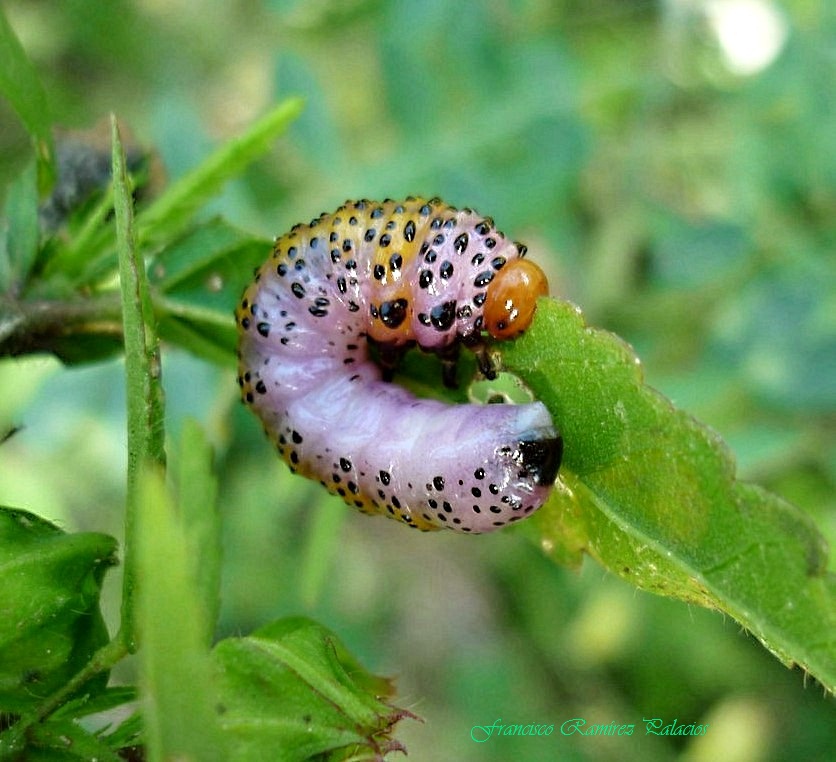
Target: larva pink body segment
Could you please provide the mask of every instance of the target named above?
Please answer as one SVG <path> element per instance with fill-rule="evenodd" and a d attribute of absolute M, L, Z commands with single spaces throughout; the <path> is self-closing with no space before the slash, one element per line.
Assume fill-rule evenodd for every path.
<path fill-rule="evenodd" d="M 239 381 L 245 403 L 252 407 L 292 470 L 316 480 L 362 511 L 387 515 L 424 530 L 445 528 L 474 533 L 490 531 L 530 515 L 548 498 L 560 463 L 562 441 L 542 403 L 519 405 L 449 405 L 419 398 L 382 378 L 382 372 L 369 357 L 368 338 L 384 348 L 398 349 L 416 342 L 422 349 L 443 352 L 460 342 L 479 340 L 484 323 L 482 308 L 495 273 L 525 252 L 495 230 L 492 221 L 467 210 L 460 212 L 436 200 L 408 199 L 403 202 L 351 202 L 305 226 L 297 226 L 277 241 L 273 252 L 243 296 L 236 314 L 239 328 Z"/>

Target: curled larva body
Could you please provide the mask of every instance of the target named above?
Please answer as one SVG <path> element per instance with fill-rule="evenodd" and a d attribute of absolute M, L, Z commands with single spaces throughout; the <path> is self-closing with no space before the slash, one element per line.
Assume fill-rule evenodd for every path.
<path fill-rule="evenodd" d="M 297 226 L 276 241 L 273 253 L 245 292 L 236 314 L 239 330 L 239 381 L 244 402 L 256 413 L 292 470 L 315 480 L 363 512 L 384 514 L 424 530 L 445 528 L 474 533 L 490 531 L 532 514 L 550 494 L 560 462 L 562 442 L 543 404 L 536 402 L 523 405 L 449 405 L 416 397 L 399 386 L 384 381 L 381 369 L 369 358 L 368 340 L 393 356 L 413 343 L 449 359 L 459 343 L 477 344 L 484 329 L 503 339 L 525 330 L 533 313 L 533 303 L 546 287 L 539 267 L 521 259 L 526 249 L 505 239 L 489 218 L 447 206 L 438 200 L 408 199 L 403 202 L 352 201 L 305 226 Z M 490 300 L 492 288 L 501 297 Z"/>

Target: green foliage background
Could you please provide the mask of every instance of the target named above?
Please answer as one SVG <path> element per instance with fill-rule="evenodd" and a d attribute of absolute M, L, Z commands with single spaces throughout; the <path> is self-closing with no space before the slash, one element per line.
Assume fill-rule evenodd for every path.
<path fill-rule="evenodd" d="M 45 81 L 56 122 L 81 129 L 113 111 L 132 127 L 138 143 L 154 147 L 173 179 L 284 96 L 303 95 L 306 110 L 272 154 L 226 191 L 211 211 L 268 237 L 350 198 L 433 194 L 494 216 L 500 228 L 524 242 L 551 276 L 552 292 L 581 304 L 590 324 L 617 332 L 637 348 L 649 383 L 722 434 L 738 458 L 739 475 L 784 495 L 810 513 L 833 545 L 836 535 L 836 339 L 836 227 L 836 73 L 832 56 L 836 23 L 826 0 L 793 0 L 776 5 L 788 32 L 781 54 L 766 70 L 747 78 L 733 76 L 696 2 L 497 0 L 493 2 L 154 2 L 6 2 L 3 8 Z M 238 401 L 232 371 L 164 348 L 163 369 L 172 437 L 188 414 L 203 420 L 215 445 L 225 533 L 221 634 L 245 633 L 280 615 L 308 614 L 338 633 L 367 668 L 397 677 L 400 703 L 425 718 L 426 724 L 404 722 L 397 733 L 415 759 L 501 760 L 506 759 L 824 759 L 836 748 L 833 702 L 719 615 L 636 591 L 588 562 L 579 574 L 556 567 L 513 532 L 478 538 L 415 534 L 394 523 L 355 515 L 308 482 L 291 477 Z M 120 362 L 68 369 L 47 358 L 0 364 L 0 423 L 26 427 L 0 448 L 1 503 L 28 508 L 70 529 L 120 533 L 125 464 L 123 375 Z M 711 724 L 706 738 L 688 740 L 652 737 L 505 739 L 475 745 L 469 728 L 495 721 L 558 724 L 577 716 L 592 723 L 641 722 L 642 717 Z M 22 138 L 2 121 L 0 172 L 11 174 Z M 105 617 L 118 619 L 118 573 L 106 577 Z"/>

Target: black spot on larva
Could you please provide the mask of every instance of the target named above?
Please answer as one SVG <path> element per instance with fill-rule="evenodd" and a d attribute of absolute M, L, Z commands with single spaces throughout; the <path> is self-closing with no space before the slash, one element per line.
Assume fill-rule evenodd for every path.
<path fill-rule="evenodd" d="M 483 262 L 485 258 L 484 254 L 480 252 L 474 255 L 471 260 L 471 264 L 474 266 L 479 266 Z"/>
<path fill-rule="evenodd" d="M 447 301 L 432 308 L 430 312 L 430 321 L 433 327 L 440 331 L 448 330 L 455 320 L 456 305 L 456 301 Z"/>
<path fill-rule="evenodd" d="M 433 245 L 436 246 L 441 246 L 443 245 L 445 240 L 445 236 L 443 234 L 439 234 L 434 237 L 433 241 Z"/>
<path fill-rule="evenodd" d="M 288 270 L 287 264 L 283 262 L 277 265 L 276 270 L 277 274 L 281 277 L 285 276 Z"/>
<path fill-rule="evenodd" d="M 402 256 L 397 253 L 390 255 L 389 264 L 390 270 L 395 271 L 399 271 L 402 266 Z"/>
<path fill-rule="evenodd" d="M 311 249 L 315 249 L 318 248 L 319 240 L 317 237 L 314 237 L 310 239 L 309 245 Z"/>
<path fill-rule="evenodd" d="M 394 329 L 401 325 L 406 317 L 407 311 L 408 301 L 403 298 L 381 302 L 379 313 L 381 321 L 388 327 Z"/>
<path fill-rule="evenodd" d="M 303 442 L 303 438 L 301 434 L 295 430 L 291 430 L 291 440 L 296 444 L 300 444 Z"/>
<path fill-rule="evenodd" d="M 386 230 L 391 230 L 395 228 L 397 224 L 395 220 L 390 219 L 386 224 Z M 398 213 L 396 208 L 396 213 Z M 401 211 L 403 211 L 402 209 L 401 207 Z"/>
<path fill-rule="evenodd" d="M 337 278 L 337 283 L 338 289 L 341 293 L 345 294 L 347 290 L 346 281 L 344 277 L 341 276 Z"/>
<path fill-rule="evenodd" d="M 447 501 L 444 501 L 442 505 L 444 511 L 448 513 L 451 513 L 453 509 L 451 504 Z"/>
<path fill-rule="evenodd" d="M 364 237 L 365 242 L 371 242 L 376 235 L 376 231 L 373 227 L 366 230 Z"/>
<path fill-rule="evenodd" d="M 484 271 L 478 275 L 474 280 L 474 287 L 478 288 L 482 288 L 488 285 L 492 281 L 494 277 L 494 273 L 490 271 Z"/>
<path fill-rule="evenodd" d="M 351 239 L 344 239 L 342 245 L 342 250 L 347 253 L 351 251 L 352 249 L 352 243 Z"/>
<path fill-rule="evenodd" d="M 462 319 L 469 319 L 472 315 L 472 310 L 470 305 L 465 304 L 458 308 L 456 314 L 457 318 Z"/>
<path fill-rule="evenodd" d="M 376 319 L 379 316 L 379 312 L 377 306 L 372 303 L 369 310 L 371 316 Z"/>
<path fill-rule="evenodd" d="M 497 243 L 496 239 L 495 239 L 491 237 L 487 237 L 484 242 L 486 247 L 490 250 L 491 250 L 495 247 Z"/>
<path fill-rule="evenodd" d="M 351 461 L 344 457 L 340 457 L 339 464 L 342 471 L 347 473 L 351 471 L 352 467 Z"/>
<path fill-rule="evenodd" d="M 349 312 L 356 312 L 360 310 L 360 306 L 355 302 L 353 301 L 349 301 L 348 308 Z"/>
<path fill-rule="evenodd" d="M 391 477 L 390 473 L 384 470 L 380 470 L 379 475 L 381 483 L 385 485 L 390 485 Z"/>
<path fill-rule="evenodd" d="M 334 264 L 338 263 L 341 259 L 341 254 L 339 250 L 333 247 L 330 252 L 330 258 Z"/>
<path fill-rule="evenodd" d="M 294 450 L 290 452 L 290 458 L 291 462 L 295 465 L 299 463 L 299 457 L 298 453 Z"/>
<path fill-rule="evenodd" d="M 411 220 L 406 223 L 403 233 L 405 242 L 412 242 L 414 239 L 416 231 L 416 227 L 414 222 Z"/>
<path fill-rule="evenodd" d="M 424 257 L 424 261 L 429 264 L 431 264 L 435 262 L 437 258 L 437 252 L 434 250 L 429 250 Z"/>
<path fill-rule="evenodd" d="M 476 225 L 475 229 L 478 234 L 483 236 L 487 235 L 493 225 L 493 220 L 489 217 Z"/>
<path fill-rule="evenodd" d="M 438 505 L 437 501 L 433 498 L 429 498 L 427 502 L 428 502 L 429 507 L 434 510 L 437 509 Z"/>
<path fill-rule="evenodd" d="M 428 216 L 431 212 L 431 208 L 428 204 L 424 204 L 419 210 L 419 214 L 424 217 Z"/>
<path fill-rule="evenodd" d="M 338 231 L 332 231 L 329 236 L 329 241 L 333 243 L 337 241 L 339 237 Z M 332 221 L 332 225 L 336 226 L 337 225 L 341 224 L 341 217 L 335 217 Z"/>
<path fill-rule="evenodd" d="M 400 509 L 401 508 L 401 504 L 397 496 L 393 495 L 391 499 L 392 504 L 396 509 Z"/>
<path fill-rule="evenodd" d="M 491 266 L 497 271 L 501 269 L 506 263 L 506 259 L 501 256 L 497 256 L 491 260 Z"/>
<path fill-rule="evenodd" d="M 480 292 L 474 296 L 473 301 L 474 305 L 478 308 L 482 307 L 486 299 L 486 292 Z"/>
<path fill-rule="evenodd" d="M 479 468 L 474 471 L 474 477 L 479 480 L 484 479 L 485 475 L 485 471 L 483 468 Z"/>
<path fill-rule="evenodd" d="M 255 389 L 257 393 L 261 394 L 265 394 L 267 391 L 266 385 L 265 385 L 263 380 L 259 379 L 255 385 Z"/>
<path fill-rule="evenodd" d="M 444 489 L 445 483 L 443 476 L 438 475 L 433 478 L 433 485 L 436 490 L 441 491 Z"/>
<path fill-rule="evenodd" d="M 349 219 L 349 224 L 353 226 L 354 226 L 358 224 L 358 220 L 356 216 L 351 216 Z"/>
<path fill-rule="evenodd" d="M 515 246 L 520 257 L 524 257 L 527 252 L 527 247 L 523 244 L 515 242 Z"/>
<path fill-rule="evenodd" d="M 464 253 L 467 247 L 469 238 L 467 233 L 462 233 L 458 236 L 457 236 L 454 242 L 454 247 L 457 253 L 460 255 Z"/>
<path fill-rule="evenodd" d="M 454 269 L 452 263 L 448 261 L 444 261 L 440 267 L 440 275 L 442 279 L 449 279 L 453 275 Z"/>
<path fill-rule="evenodd" d="M 287 257 L 292 260 L 295 259 L 296 255 L 297 255 L 298 251 L 297 247 L 293 246 L 292 246 L 288 248 Z"/>
<path fill-rule="evenodd" d="M 380 236 L 379 241 L 379 246 L 384 248 L 389 246 L 391 242 L 391 235 L 385 233 Z"/>
<path fill-rule="evenodd" d="M 380 219 L 383 215 L 383 209 L 380 207 L 376 207 L 370 214 L 371 218 L 376 219 Z"/>
<path fill-rule="evenodd" d="M 330 300 L 326 297 L 321 297 L 315 298 L 313 307 L 309 307 L 309 312 L 316 317 L 324 317 L 327 313 L 327 309 L 330 304 Z"/>
<path fill-rule="evenodd" d="M 385 270 L 384 265 L 376 264 L 373 269 L 373 277 L 377 280 L 382 280 L 385 275 Z"/>
<path fill-rule="evenodd" d="M 259 334 L 265 338 L 269 336 L 270 328 L 270 324 L 265 322 L 259 322 L 256 327 Z"/>
<path fill-rule="evenodd" d="M 247 317 L 245 317 L 241 319 L 241 325 L 243 329 L 248 330 L 250 326 L 250 319 Z"/>
<path fill-rule="evenodd" d="M 427 326 L 431 326 L 431 321 L 429 316 L 425 313 L 418 313 L 418 320 L 422 325 Z"/>
<path fill-rule="evenodd" d="M 306 263 L 304 259 L 300 259 L 295 262 L 294 267 L 295 271 L 301 271 L 305 269 L 306 265 Z"/>
<path fill-rule="evenodd" d="M 305 290 L 302 284 L 298 282 L 294 282 L 291 286 L 291 290 L 294 295 L 295 296 L 300 299 L 305 296 Z"/>
<path fill-rule="evenodd" d="M 471 488 L 471 493 L 473 496 L 478 498 L 481 497 L 481 491 L 478 487 L 475 487 Z"/>
<path fill-rule="evenodd" d="M 494 495 L 498 495 L 500 490 L 499 486 L 493 483 L 489 484 L 489 491 Z"/>
<path fill-rule="evenodd" d="M 348 270 L 356 270 L 357 266 L 356 260 L 352 259 L 350 259 L 345 262 L 345 268 Z"/>
<path fill-rule="evenodd" d="M 439 217 L 435 217 L 431 222 L 430 226 L 432 230 L 437 230 L 441 227 L 442 221 Z"/>

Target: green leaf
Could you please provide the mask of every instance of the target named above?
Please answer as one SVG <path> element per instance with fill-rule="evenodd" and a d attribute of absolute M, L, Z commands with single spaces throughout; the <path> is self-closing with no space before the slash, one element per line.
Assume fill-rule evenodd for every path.
<path fill-rule="evenodd" d="M 39 187 L 43 191 L 55 180 L 54 153 L 49 112 L 46 93 L 35 70 L 1 9 L 0 10 L 0 94 L 6 98 L 32 136 L 38 164 Z"/>
<path fill-rule="evenodd" d="M 108 641 L 108 635 L 98 607 L 102 580 L 106 569 L 115 564 L 116 541 L 107 535 L 92 533 L 67 534 L 52 524 L 26 511 L 0 507 L 0 612 L 0 713 L 18 713 L 31 709 L 51 693 L 63 685 L 86 664 L 95 650 Z M 107 679 L 104 673 L 85 685 L 85 690 L 95 692 L 102 690 Z"/>
<path fill-rule="evenodd" d="M 832 690 L 836 689 L 836 576 L 827 573 L 827 546 L 807 515 L 777 496 L 735 480 L 733 458 L 718 435 L 674 407 L 658 393 L 643 384 L 639 362 L 629 347 L 612 334 L 585 327 L 580 311 L 571 304 L 542 299 L 533 328 L 502 352 L 505 366 L 521 376 L 550 411 L 564 438 L 564 461 L 556 495 L 533 523 L 541 546 L 559 560 L 577 562 L 583 550 L 614 572 L 644 589 L 725 611 L 742 624 L 785 664 L 798 664 Z"/>
<path fill-rule="evenodd" d="M 25 758 L 30 762 L 88 762 L 92 760 L 104 762 L 119 762 L 123 759 L 103 740 L 90 733 L 71 719 L 54 719 L 35 727 L 31 732 Z"/>
<path fill-rule="evenodd" d="M 151 761 L 168 759 L 225 760 L 230 758 L 225 752 L 213 709 L 215 704 L 206 634 L 208 629 L 206 608 L 202 605 L 194 578 L 193 537 L 176 510 L 159 471 L 154 468 L 142 471 L 138 499 L 136 568 L 139 582 L 136 596 L 137 622 L 142 645 L 139 653 L 140 679 L 148 754 Z"/>
<path fill-rule="evenodd" d="M 300 98 L 292 98 L 284 101 L 255 123 L 242 135 L 224 144 L 198 166 L 174 183 L 138 215 L 138 227 L 141 240 L 151 239 L 160 240 L 182 228 L 192 217 L 194 213 L 219 191 L 226 181 L 239 175 L 248 164 L 268 150 L 273 140 L 285 131 L 288 126 L 301 112 L 303 104 Z"/>
<path fill-rule="evenodd" d="M 253 270 L 267 258 L 271 249 L 271 243 L 241 232 L 223 221 L 216 219 L 193 229 L 158 253 L 149 265 L 149 280 L 151 284 L 162 337 L 210 360 L 227 364 L 235 363 L 234 351 L 237 338 L 233 316 L 235 306 L 252 275 Z"/>
<path fill-rule="evenodd" d="M 345 649 L 333 634 L 319 625 L 304 618 L 290 618 L 273 623 L 244 638 L 232 638 L 220 642 L 212 653 L 220 693 L 219 718 L 235 759 L 267 759 L 285 762 L 323 758 L 319 755 L 333 754 L 328 759 L 372 760 L 389 750 L 403 749 L 390 735 L 396 723 L 411 713 L 392 707 L 380 699 L 393 693 L 390 681 L 370 675 Z"/>
<path fill-rule="evenodd" d="M 134 233 L 131 195 L 127 177 L 125 157 L 116 120 L 112 116 L 112 172 L 114 188 L 114 202 L 123 322 L 127 402 L 128 474 L 125 527 L 125 565 L 122 608 L 122 626 L 132 648 L 133 630 L 132 625 L 134 584 L 133 537 L 137 508 L 137 485 L 140 469 L 151 463 L 165 464 L 164 435 L 164 407 L 158 337 L 147 282 L 144 263 L 137 250 Z"/>

